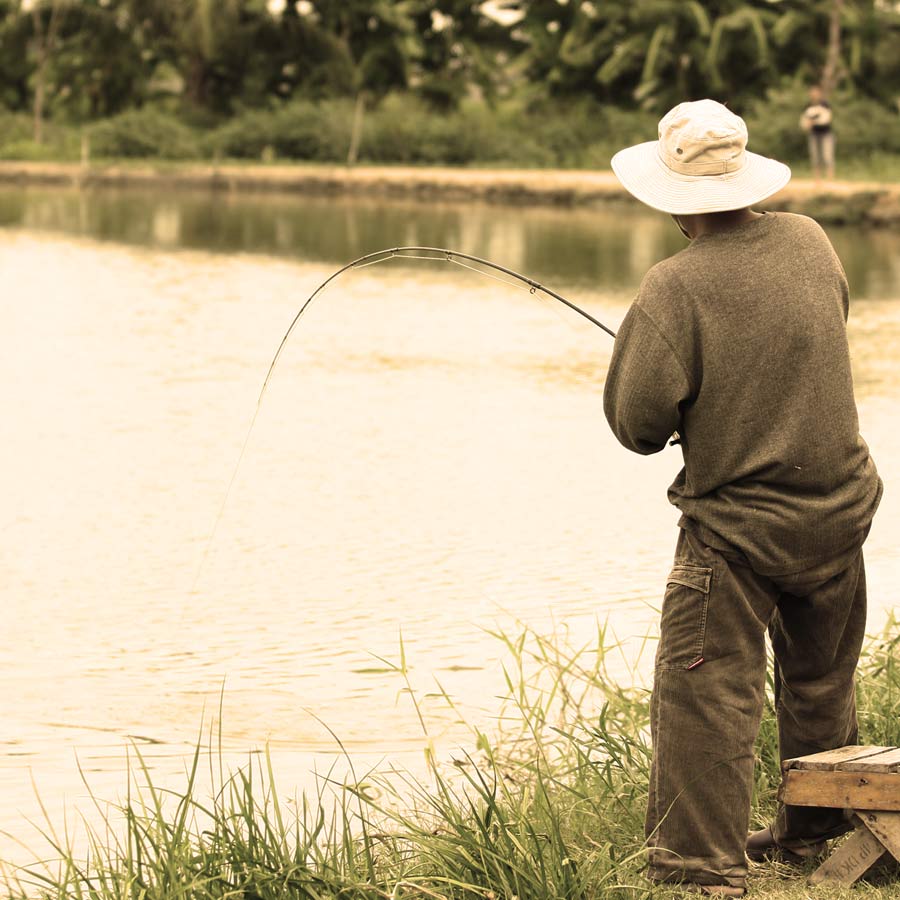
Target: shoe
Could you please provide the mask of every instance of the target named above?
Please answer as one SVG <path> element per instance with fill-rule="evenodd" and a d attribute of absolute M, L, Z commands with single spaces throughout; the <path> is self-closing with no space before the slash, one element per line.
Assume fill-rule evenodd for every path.
<path fill-rule="evenodd" d="M 801 865 L 824 854 L 827 848 L 827 842 L 823 840 L 789 848 L 781 845 L 777 842 L 770 827 L 751 833 L 748 837 L 746 845 L 746 855 L 752 861 L 759 862 L 767 860 L 776 860 L 795 865 Z"/>

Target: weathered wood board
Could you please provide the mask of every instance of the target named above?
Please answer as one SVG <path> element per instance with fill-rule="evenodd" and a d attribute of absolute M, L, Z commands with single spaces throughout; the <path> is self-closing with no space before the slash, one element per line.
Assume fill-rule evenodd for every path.
<path fill-rule="evenodd" d="M 871 745 L 843 747 L 784 761 L 782 782 L 779 791 L 779 799 L 789 805 L 853 809 L 856 831 L 838 847 L 810 878 L 812 884 L 828 883 L 850 886 L 883 857 L 900 860 L 900 748 Z"/>
<path fill-rule="evenodd" d="M 900 773 L 900 748 L 893 748 L 881 753 L 839 763 L 834 767 L 835 771 L 865 771 L 881 773 Z"/>
<path fill-rule="evenodd" d="M 859 812 L 858 818 L 863 826 L 870 831 L 891 854 L 896 860 L 900 861 L 900 813 L 880 812 Z"/>
<path fill-rule="evenodd" d="M 848 808 L 856 810 L 900 811 L 900 778 L 895 774 L 790 769 L 785 772 L 779 792 L 779 799 L 783 802 L 792 805 L 821 807 Z"/>
<path fill-rule="evenodd" d="M 848 746 L 822 752 L 784 761 L 782 766 L 784 770 L 793 769 L 816 770 L 832 770 L 837 766 L 853 760 L 859 760 L 896 749 L 891 747 L 868 745 Z"/>
<path fill-rule="evenodd" d="M 815 885 L 825 881 L 849 887 L 885 854 L 885 849 L 877 838 L 866 828 L 858 828 L 809 878 L 810 883 Z"/>

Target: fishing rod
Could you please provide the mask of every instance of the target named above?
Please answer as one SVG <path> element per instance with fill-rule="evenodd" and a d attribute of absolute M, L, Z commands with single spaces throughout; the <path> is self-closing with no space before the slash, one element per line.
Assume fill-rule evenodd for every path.
<path fill-rule="evenodd" d="M 476 273 L 516 287 L 518 282 L 527 286 L 530 294 L 542 293 L 563 304 L 614 338 L 615 332 L 595 317 L 569 300 L 538 282 L 510 268 L 474 255 L 442 248 L 419 246 L 403 246 L 376 251 L 357 258 L 335 271 L 318 286 L 303 302 L 284 335 L 268 368 L 249 427 L 242 445 L 221 505 L 206 543 L 193 583 L 191 594 L 195 593 L 220 521 L 223 515 L 252 433 L 271 377 L 286 344 L 298 323 L 311 304 L 332 282 L 347 271 L 358 269 L 395 259 L 413 259 L 453 263 Z M 485 268 L 501 273 L 502 277 L 486 272 Z"/>
<path fill-rule="evenodd" d="M 372 252 L 352 261 L 336 271 L 317 287 L 301 306 L 286 332 L 273 358 L 262 387 L 258 400 L 258 406 L 262 399 L 272 373 L 283 349 L 299 320 L 316 297 L 334 280 L 345 272 L 394 259 L 416 259 L 451 262 L 488 277 L 494 277 L 470 264 L 472 263 L 495 270 L 507 276 L 514 278 L 528 286 L 531 294 L 541 292 L 553 298 L 579 314 L 615 339 L 615 332 L 586 311 L 562 296 L 534 280 L 505 266 L 473 255 L 451 250 L 431 247 L 404 246 Z"/>

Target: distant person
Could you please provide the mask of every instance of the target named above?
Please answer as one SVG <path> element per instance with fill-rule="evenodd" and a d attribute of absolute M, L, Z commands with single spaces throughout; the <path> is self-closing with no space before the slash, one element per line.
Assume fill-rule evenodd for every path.
<path fill-rule="evenodd" d="M 801 117 L 801 127 L 807 132 L 809 152 L 815 180 L 820 182 L 823 170 L 828 181 L 834 179 L 834 135 L 832 129 L 832 110 L 830 104 L 824 97 L 824 93 L 821 87 L 814 85 L 809 90 L 809 102 Z"/>
<path fill-rule="evenodd" d="M 649 269 L 617 334 L 605 386 L 604 411 L 615 435 L 626 448 L 643 455 L 662 451 L 677 431 L 683 466 L 668 491 L 669 500 L 681 513 L 674 563 L 666 581 L 650 711 L 653 751 L 646 822 L 650 879 L 729 898 L 745 894 L 749 858 L 801 859 L 821 853 L 827 840 L 852 829 L 841 810 L 781 805 L 771 826 L 747 836 L 754 779 L 754 746 L 765 702 L 768 630 L 775 657 L 774 692 L 781 758 L 792 758 L 857 742 L 854 677 L 866 625 L 866 584 L 862 548 L 883 488 L 859 428 L 846 330 L 850 292 L 843 268 L 824 230 L 808 216 L 752 209 L 785 186 L 791 175 L 787 165 L 748 151 L 746 122 L 719 103 L 709 99 L 677 105 L 659 122 L 659 139 L 624 149 L 612 158 L 612 168 L 624 187 L 643 203 L 671 215 L 690 245 Z"/>

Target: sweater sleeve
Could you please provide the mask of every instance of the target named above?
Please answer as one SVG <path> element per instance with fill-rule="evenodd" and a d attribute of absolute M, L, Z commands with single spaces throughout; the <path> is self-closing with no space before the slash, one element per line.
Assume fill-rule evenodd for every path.
<path fill-rule="evenodd" d="M 671 436 L 680 427 L 681 405 L 690 399 L 691 387 L 684 366 L 655 323 L 636 302 L 628 312 L 617 334 L 604 392 L 604 411 L 614 434 L 624 447 L 640 454 L 651 454 L 662 450 Z"/>

